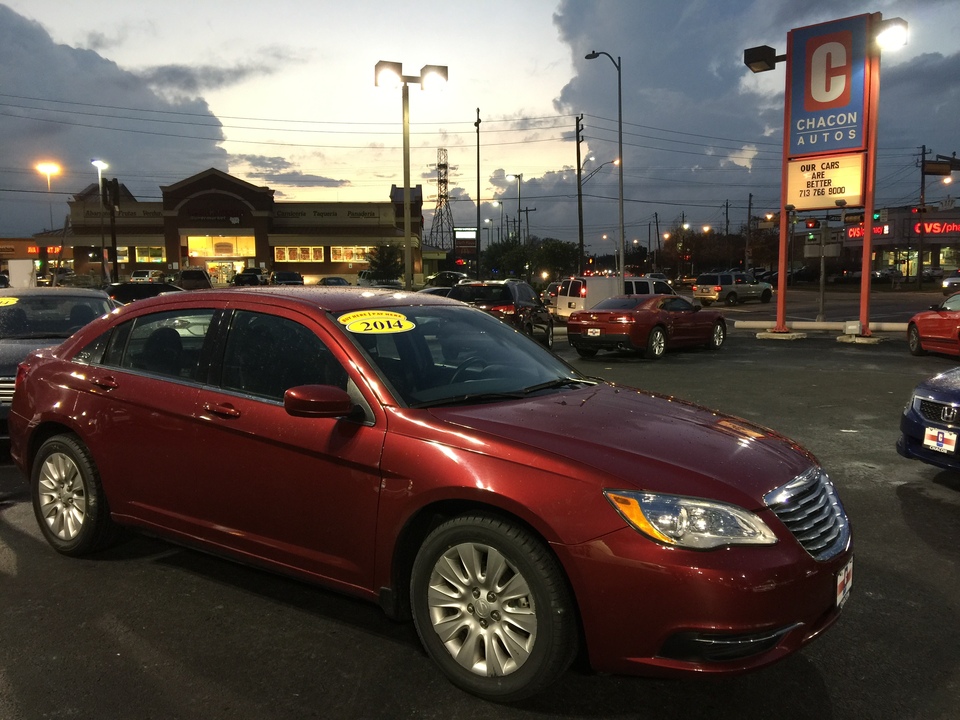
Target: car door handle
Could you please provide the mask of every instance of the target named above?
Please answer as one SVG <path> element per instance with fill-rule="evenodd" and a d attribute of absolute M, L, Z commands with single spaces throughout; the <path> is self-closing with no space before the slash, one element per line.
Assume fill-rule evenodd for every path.
<path fill-rule="evenodd" d="M 112 376 L 97 377 L 99 376 L 91 376 L 88 381 L 94 385 L 105 390 L 116 389 L 119 385 L 115 378 Z"/>
<path fill-rule="evenodd" d="M 207 403 L 203 403 L 203 410 L 222 417 L 235 418 L 241 415 L 240 411 L 232 405 L 228 403 L 215 404 Z"/>

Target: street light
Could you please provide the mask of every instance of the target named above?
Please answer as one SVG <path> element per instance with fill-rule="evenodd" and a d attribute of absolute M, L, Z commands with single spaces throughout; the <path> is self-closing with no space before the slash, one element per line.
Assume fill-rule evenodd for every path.
<path fill-rule="evenodd" d="M 422 90 L 441 81 L 446 83 L 448 76 L 448 66 L 425 65 L 418 76 L 403 76 L 401 63 L 385 61 L 379 61 L 375 67 L 375 86 L 402 84 L 403 154 L 403 180 L 404 226 L 404 275 L 405 289 L 412 290 L 413 276 L 411 217 L 409 93 L 408 83 L 420 83 Z"/>
<path fill-rule="evenodd" d="M 36 170 L 46 176 L 47 181 L 48 199 L 50 222 L 50 230 L 53 231 L 52 206 L 52 198 L 50 197 L 51 189 L 51 176 L 61 173 L 61 168 L 57 163 L 51 162 L 41 162 L 36 165 Z"/>
<path fill-rule="evenodd" d="M 104 260 L 106 252 L 105 247 L 104 214 L 105 209 L 102 174 L 109 166 L 106 162 L 98 159 L 92 159 L 91 164 L 97 169 L 98 179 L 98 190 L 100 209 L 101 251 L 101 266 L 102 276 L 106 279 L 106 264 Z"/>
<path fill-rule="evenodd" d="M 624 256 L 625 244 L 624 218 L 623 171 L 623 139 L 622 87 L 621 60 L 619 56 L 616 60 L 608 53 L 601 51 L 592 51 L 584 57 L 589 60 L 595 59 L 601 55 L 606 55 L 614 65 L 617 71 L 618 83 L 618 132 L 619 186 L 619 227 L 620 235 L 619 239 L 621 260 Z M 620 289 L 621 294 L 625 291 L 624 273 L 621 268 Z"/>
<path fill-rule="evenodd" d="M 498 229 L 498 243 L 501 242 L 501 237 L 503 233 L 503 203 L 499 201 L 493 201 L 492 204 L 500 208 L 500 217 Z"/>
<path fill-rule="evenodd" d="M 511 174 L 506 176 L 506 179 L 511 181 L 516 179 L 518 186 L 518 204 L 517 227 L 517 240 L 519 244 L 521 240 L 521 183 L 524 175 L 522 174 Z"/>

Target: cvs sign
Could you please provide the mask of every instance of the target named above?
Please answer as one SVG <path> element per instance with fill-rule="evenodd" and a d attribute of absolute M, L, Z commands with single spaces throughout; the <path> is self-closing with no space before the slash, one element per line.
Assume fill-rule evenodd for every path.
<path fill-rule="evenodd" d="M 788 156 L 793 157 L 865 150 L 866 146 L 866 121 L 868 92 L 866 79 L 869 14 L 796 29 L 788 34 L 788 126 L 786 130 L 789 139 Z"/>

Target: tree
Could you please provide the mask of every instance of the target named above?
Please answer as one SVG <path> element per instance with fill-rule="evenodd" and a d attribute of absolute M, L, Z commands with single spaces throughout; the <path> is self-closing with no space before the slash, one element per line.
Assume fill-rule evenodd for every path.
<path fill-rule="evenodd" d="M 370 275 L 374 281 L 385 281 L 403 277 L 404 273 L 403 254 L 403 248 L 398 245 L 386 245 L 375 247 L 367 254 L 366 258 L 369 264 Z"/>

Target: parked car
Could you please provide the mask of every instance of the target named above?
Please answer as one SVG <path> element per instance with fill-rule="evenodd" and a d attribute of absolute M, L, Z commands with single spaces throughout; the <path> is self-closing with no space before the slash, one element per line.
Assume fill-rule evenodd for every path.
<path fill-rule="evenodd" d="M 452 287 L 447 297 L 467 303 L 485 311 L 512 326 L 519 331 L 539 341 L 547 347 L 552 348 L 554 340 L 553 318 L 548 309 L 531 286 L 525 282 L 516 280 L 492 281 L 480 282 L 463 282 Z"/>
<path fill-rule="evenodd" d="M 455 271 L 441 271 L 425 278 L 425 286 L 431 287 L 434 286 L 444 286 L 449 287 L 457 284 L 462 281 L 471 279 L 466 273 Z"/>
<path fill-rule="evenodd" d="M 274 271 L 270 277 L 269 283 L 273 285 L 304 285 L 304 278 L 300 273 L 292 271 Z"/>
<path fill-rule="evenodd" d="M 131 273 L 130 282 L 148 283 L 155 282 L 162 282 L 165 280 L 165 276 L 163 272 L 159 270 L 135 270 Z"/>
<path fill-rule="evenodd" d="M 268 284 L 268 276 L 261 268 L 255 267 L 246 267 L 234 276 L 232 283 L 237 286 L 258 286 Z"/>
<path fill-rule="evenodd" d="M 131 302 L 157 296 L 164 293 L 185 291 L 181 287 L 165 282 L 132 282 L 111 283 L 104 288 L 109 297 L 120 304 L 127 304 Z"/>
<path fill-rule="evenodd" d="M 94 319 L 111 311 L 115 307 L 106 293 L 96 290 L 54 287 L 9 289 L 0 290 L 0 438 L 8 439 L 7 420 L 14 392 L 18 365 L 28 354 L 36 349 L 59 345 L 63 340 Z"/>
<path fill-rule="evenodd" d="M 403 280 L 396 278 L 375 278 L 373 270 L 361 270 L 358 274 L 358 281 L 356 285 L 366 287 L 385 287 L 402 289 L 405 286 Z"/>
<path fill-rule="evenodd" d="M 834 624 L 851 593 L 853 545 L 850 523 L 828 474 L 808 450 L 764 427 L 680 400 L 591 379 L 489 314 L 448 298 L 344 289 L 275 287 L 164 295 L 125 306 L 86 327 L 54 351 L 41 349 L 23 362 L 11 415 L 11 457 L 26 478 L 42 537 L 61 555 L 86 557 L 124 538 L 117 527 L 133 528 L 374 601 L 393 617 L 412 619 L 426 652 L 453 684 L 490 701 L 509 702 L 546 690 L 578 656 L 598 672 L 703 678 L 761 668 L 796 652 Z M 177 464 L 143 462 L 144 448 L 176 448 Z"/>
<path fill-rule="evenodd" d="M 326 276 L 320 278 L 317 283 L 318 285 L 327 286 L 349 286 L 350 284 L 345 278 L 337 276 Z"/>
<path fill-rule="evenodd" d="M 950 295 L 960 290 L 960 269 L 953 271 L 947 275 L 944 275 L 941 282 L 942 290 L 944 295 Z"/>
<path fill-rule="evenodd" d="M 909 351 L 914 355 L 923 355 L 929 352 L 960 355 L 960 293 L 948 296 L 941 304 L 931 306 L 930 309 L 916 313 L 909 319 L 907 327 L 907 336 Z"/>
<path fill-rule="evenodd" d="M 173 284 L 185 290 L 208 289 L 213 287 L 211 279 L 206 270 L 201 268 L 185 268 L 178 273 Z"/>
<path fill-rule="evenodd" d="M 663 281 L 672 286 L 673 282 L 672 280 L 668 278 L 666 274 L 661 272 L 649 272 L 644 274 L 644 277 Z"/>
<path fill-rule="evenodd" d="M 451 287 L 447 286 L 429 286 L 420 289 L 416 292 L 420 293 L 436 295 L 445 297 L 450 294 Z"/>
<path fill-rule="evenodd" d="M 620 295 L 604 300 L 589 310 L 574 312 L 567 321 L 568 342 L 581 357 L 594 357 L 599 350 L 626 350 L 640 353 L 651 359 L 660 359 L 668 349 L 693 346 L 704 346 L 714 350 L 720 348 L 726 337 L 725 321 L 720 311 L 706 310 L 677 295 Z"/>
<path fill-rule="evenodd" d="M 763 303 L 769 303 L 772 297 L 773 289 L 770 283 L 757 281 L 751 274 L 740 272 L 723 272 L 719 273 L 704 273 L 698 276 L 692 288 L 694 299 L 698 300 L 703 306 L 708 306 L 714 302 L 724 302 L 727 306 L 732 306 L 750 299 L 756 299 Z"/>
<path fill-rule="evenodd" d="M 541 298 L 545 305 L 549 307 L 555 304 L 557 295 L 561 284 L 560 282 L 550 282 L 541 294 Z"/>
<path fill-rule="evenodd" d="M 960 471 L 960 461 L 957 456 L 957 438 L 960 431 L 960 368 L 952 368 L 918 384 L 903 411 L 900 421 L 900 436 L 896 445 L 897 452 L 907 459 L 914 459 L 947 470 Z"/>

